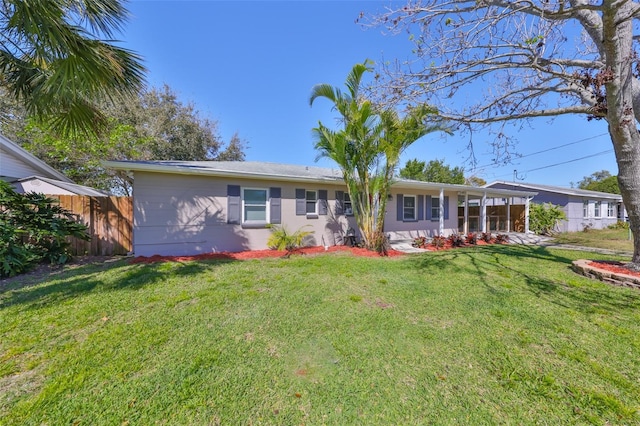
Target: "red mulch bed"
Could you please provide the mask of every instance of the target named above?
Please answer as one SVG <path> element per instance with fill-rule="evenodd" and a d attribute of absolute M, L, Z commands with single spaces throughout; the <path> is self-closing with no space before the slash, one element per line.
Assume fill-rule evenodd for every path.
<path fill-rule="evenodd" d="M 144 263 L 167 262 L 174 261 L 179 262 L 199 260 L 214 259 L 242 260 L 262 258 L 274 258 L 287 256 L 287 251 L 267 250 L 252 250 L 254 251 L 209 253 L 199 255 L 187 256 L 164 256 L 156 255 L 149 257 L 140 256 L 132 259 L 129 263 Z M 292 255 L 315 255 L 330 252 L 350 252 L 353 256 L 368 257 L 382 257 L 376 252 L 363 248 L 343 246 L 335 246 L 329 247 L 327 251 L 321 246 L 316 247 L 306 247 L 295 250 Z M 405 254 L 399 251 L 389 250 L 387 255 L 391 258 Z"/>
<path fill-rule="evenodd" d="M 639 278 L 640 278 L 640 271 L 634 271 L 625 267 L 625 262 L 613 261 L 597 260 L 599 261 L 591 261 L 587 264 L 595 268 L 606 270 L 606 271 L 618 274 L 624 274 Z"/>

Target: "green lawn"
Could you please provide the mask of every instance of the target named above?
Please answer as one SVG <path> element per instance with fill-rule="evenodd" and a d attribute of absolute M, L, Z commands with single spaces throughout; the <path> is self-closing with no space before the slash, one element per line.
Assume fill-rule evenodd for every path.
<path fill-rule="evenodd" d="M 0 423 L 9 425 L 220 424 L 332 424 L 632 424 L 640 421 L 640 292 L 609 286 L 574 274 L 569 268 L 571 260 L 599 255 L 526 246 L 488 246 L 393 258 L 360 258 L 339 254 L 245 261 L 218 261 L 127 265 L 124 261 L 107 266 L 86 266 L 66 272 L 35 285 L 0 290 Z"/>
<path fill-rule="evenodd" d="M 633 252 L 633 242 L 629 237 L 629 230 L 625 229 L 611 229 L 593 230 L 593 229 L 586 232 L 580 232 L 562 233 L 554 236 L 554 241 L 561 244 L 565 244 L 592 247 L 631 253 Z"/>

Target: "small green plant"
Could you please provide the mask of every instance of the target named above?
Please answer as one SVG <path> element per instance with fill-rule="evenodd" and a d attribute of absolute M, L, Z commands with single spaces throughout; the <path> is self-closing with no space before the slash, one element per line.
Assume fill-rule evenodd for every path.
<path fill-rule="evenodd" d="M 509 236 L 506 234 L 497 234 L 495 240 L 496 243 L 500 244 L 504 244 L 509 242 Z"/>
<path fill-rule="evenodd" d="M 629 228 L 629 223 L 627 222 L 622 221 L 618 220 L 617 222 L 609 225 L 608 228 L 608 229 L 617 230 L 623 229 L 624 230 L 628 230 Z"/>
<path fill-rule="evenodd" d="M 427 238 L 422 236 L 420 237 L 414 238 L 413 243 L 412 241 L 412 246 L 418 248 L 425 248 L 427 245 Z"/>
<path fill-rule="evenodd" d="M 431 245 L 437 249 L 443 248 L 447 239 L 443 236 L 434 236 L 431 241 Z"/>
<path fill-rule="evenodd" d="M 560 220 L 566 220 L 566 216 L 561 207 L 550 203 L 539 204 L 534 203 L 530 205 L 530 230 L 540 235 L 553 235 Z"/>
<path fill-rule="evenodd" d="M 465 238 L 467 244 L 476 245 L 477 243 L 478 238 L 477 234 L 473 232 L 468 232 Z"/>
<path fill-rule="evenodd" d="M 281 226 L 277 225 L 268 225 L 272 232 L 267 242 L 267 246 L 274 250 L 286 250 L 287 252 L 291 252 L 300 247 L 301 247 L 306 237 L 312 235 L 315 231 L 306 231 L 302 229 L 310 225 L 306 225 L 292 233 L 288 232 L 284 225 Z"/>
<path fill-rule="evenodd" d="M 448 237 L 448 240 L 452 247 L 460 247 L 464 246 L 465 242 L 465 238 L 458 234 L 453 234 Z"/>
<path fill-rule="evenodd" d="M 489 232 L 483 232 L 480 237 L 482 241 L 483 241 L 486 243 L 491 243 L 492 239 L 493 238 L 491 233 Z"/>

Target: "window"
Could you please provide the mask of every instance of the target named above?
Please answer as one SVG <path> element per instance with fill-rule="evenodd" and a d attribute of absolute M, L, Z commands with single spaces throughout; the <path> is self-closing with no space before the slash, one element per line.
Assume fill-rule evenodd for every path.
<path fill-rule="evenodd" d="M 616 206 L 616 204 L 612 202 L 610 202 L 608 203 L 607 212 L 607 217 L 617 217 Z"/>
<path fill-rule="evenodd" d="M 585 218 L 589 217 L 589 202 L 588 200 L 584 200 L 583 203 L 583 217 Z"/>
<path fill-rule="evenodd" d="M 601 217 L 601 201 L 596 201 L 595 204 L 594 217 L 598 218 Z"/>
<path fill-rule="evenodd" d="M 438 220 L 440 216 L 440 213 L 439 198 L 435 197 L 431 197 L 431 216 L 432 220 Z"/>
<path fill-rule="evenodd" d="M 306 198 L 306 214 L 317 214 L 317 192 L 315 191 L 311 191 L 307 190 L 305 200 Z"/>
<path fill-rule="evenodd" d="M 268 189 L 248 188 L 243 188 L 242 195 L 242 223 L 268 223 L 268 210 L 267 206 L 268 200 Z"/>
<path fill-rule="evenodd" d="M 344 192 L 343 207 L 344 211 L 343 209 L 345 215 L 353 215 L 353 211 L 352 204 L 350 198 L 350 196 L 348 192 Z"/>
<path fill-rule="evenodd" d="M 416 197 L 409 195 L 405 195 L 403 199 L 403 220 L 416 220 Z"/>

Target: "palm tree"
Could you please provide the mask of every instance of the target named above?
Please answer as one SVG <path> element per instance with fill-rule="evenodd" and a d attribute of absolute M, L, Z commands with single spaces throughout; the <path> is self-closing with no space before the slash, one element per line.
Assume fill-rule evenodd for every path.
<path fill-rule="evenodd" d="M 128 50 L 117 47 L 110 43 L 115 32 L 120 30 L 128 13 L 119 0 L 0 0 L 0 84 L 6 88 L 10 95 L 24 104 L 28 114 L 46 120 L 54 128 L 67 134 L 94 132 L 106 120 L 98 106 L 101 100 L 111 100 L 119 96 L 137 93 L 143 84 L 145 70 L 138 55 Z"/>
<path fill-rule="evenodd" d="M 336 162 L 342 171 L 354 209 L 354 215 L 367 248 L 382 252 L 386 250 L 384 234 L 384 215 L 388 195 L 401 153 L 410 145 L 423 136 L 433 131 L 447 129 L 438 125 L 427 126 L 425 123 L 430 115 L 434 115 L 437 111 L 427 106 L 410 109 L 407 115 L 401 119 L 394 110 L 378 110 L 370 100 L 360 94 L 360 86 L 364 72 L 371 71 L 369 60 L 353 67 L 346 80 L 347 93 L 327 84 L 314 85 L 310 98 L 310 106 L 319 96 L 330 100 L 342 118 L 343 128 L 338 131 L 332 130 L 320 123 L 313 131 L 316 140 L 315 147 L 321 157 L 330 158 Z"/>

